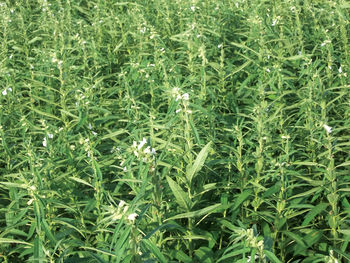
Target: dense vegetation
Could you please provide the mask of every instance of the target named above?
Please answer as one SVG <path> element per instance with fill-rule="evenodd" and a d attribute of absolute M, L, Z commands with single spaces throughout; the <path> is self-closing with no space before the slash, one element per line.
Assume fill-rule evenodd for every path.
<path fill-rule="evenodd" d="M 116 0 L 6 0 L 0 2 L 0 244 L 0 262 L 202 262 L 318 262 L 337 263 L 350 261 L 350 93 L 349 68 L 350 4 L 345 0 L 233 0 L 138 0 L 127 2 Z"/>

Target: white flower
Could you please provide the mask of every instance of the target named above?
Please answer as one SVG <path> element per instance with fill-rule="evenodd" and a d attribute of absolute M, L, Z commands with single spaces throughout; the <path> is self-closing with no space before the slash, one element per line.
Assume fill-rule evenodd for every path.
<path fill-rule="evenodd" d="M 324 128 L 327 132 L 329 135 L 332 131 L 332 127 L 329 126 L 325 124 L 323 126 Z"/>
<path fill-rule="evenodd" d="M 7 90 L 5 88 L 2 92 L 2 95 L 5 95 L 3 96 L 7 95 Z"/>
<path fill-rule="evenodd" d="M 46 136 L 43 140 L 42 145 L 45 147 L 47 147 L 47 143 Z"/>
<path fill-rule="evenodd" d="M 135 151 L 133 152 L 136 157 L 140 156 L 139 155 L 137 151 Z"/>
<path fill-rule="evenodd" d="M 178 113 L 182 110 L 180 109 L 178 109 L 177 108 L 176 113 Z"/>
<path fill-rule="evenodd" d="M 266 68 L 266 72 L 270 73 L 271 72 L 269 68 Z"/>
<path fill-rule="evenodd" d="M 122 208 L 126 203 L 124 200 L 121 200 L 118 205 L 118 207 Z"/>
<path fill-rule="evenodd" d="M 127 172 L 127 168 L 128 167 L 124 166 L 123 171 L 126 172 Z"/>
<path fill-rule="evenodd" d="M 30 199 L 27 203 L 28 206 L 30 206 L 34 200 L 35 199 Z"/>
<path fill-rule="evenodd" d="M 129 215 L 128 218 L 129 220 L 134 221 L 135 221 L 135 220 L 138 215 L 139 214 L 133 213 Z"/>
<path fill-rule="evenodd" d="M 144 149 L 144 153 L 147 154 L 151 153 L 151 150 L 149 145 L 148 147 Z"/>
<path fill-rule="evenodd" d="M 156 155 L 156 150 L 153 148 L 152 147 L 151 153 L 154 155 Z"/>
<path fill-rule="evenodd" d="M 221 49 L 223 45 L 221 43 L 220 45 L 219 43 L 218 48 Z"/>
<path fill-rule="evenodd" d="M 249 256 L 248 255 L 247 262 L 251 262 L 251 256 Z M 256 259 L 259 259 L 258 255 L 255 255 L 255 258 L 254 263 Z"/>
<path fill-rule="evenodd" d="M 90 122 L 88 125 L 88 129 L 91 130 L 92 130 L 92 126 Z"/>
<path fill-rule="evenodd" d="M 277 19 L 274 19 L 272 25 L 273 26 L 275 26 L 277 22 Z"/>
<path fill-rule="evenodd" d="M 189 94 L 188 93 L 184 93 L 182 96 L 183 99 L 185 100 L 189 100 Z"/>
<path fill-rule="evenodd" d="M 342 67 L 340 66 L 338 70 L 339 73 L 342 73 Z"/>
<path fill-rule="evenodd" d="M 195 6 L 191 6 L 190 8 L 193 12 L 197 9 L 196 8 Z"/>
<path fill-rule="evenodd" d="M 138 145 L 138 150 L 140 150 L 147 142 L 147 141 L 143 136 L 143 140 L 139 142 L 141 143 Z"/>
<path fill-rule="evenodd" d="M 48 138 L 52 139 L 53 138 L 53 134 L 48 134 Z"/>
<path fill-rule="evenodd" d="M 321 47 L 326 46 L 324 45 L 328 44 L 332 42 L 329 40 L 325 40 L 322 44 L 321 42 Z"/>

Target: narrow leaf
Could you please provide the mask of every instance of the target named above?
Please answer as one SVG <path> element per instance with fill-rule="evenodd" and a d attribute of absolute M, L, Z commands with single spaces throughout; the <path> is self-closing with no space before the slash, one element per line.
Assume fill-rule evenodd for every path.
<path fill-rule="evenodd" d="M 176 201 L 183 209 L 188 210 L 190 209 L 190 206 L 191 202 L 189 198 L 179 185 L 172 179 L 168 176 L 166 178 L 171 189 L 176 199 Z"/>
<path fill-rule="evenodd" d="M 305 226 L 309 224 L 316 216 L 322 212 L 327 208 L 329 204 L 325 203 L 320 203 L 308 212 L 308 213 L 305 217 L 304 222 L 303 220 L 302 226 Z"/>
<path fill-rule="evenodd" d="M 147 239 L 143 239 L 142 242 L 154 255 L 155 256 L 156 256 L 159 261 L 159 262 L 164 263 L 168 262 L 164 256 L 159 249 L 159 248 L 154 245 L 151 241 Z"/>
<path fill-rule="evenodd" d="M 224 207 L 226 207 L 220 204 L 216 204 L 205 208 L 198 210 L 190 212 L 179 214 L 170 218 L 166 219 L 165 221 L 171 220 L 174 219 L 187 218 L 191 218 L 200 216 L 208 214 L 218 209 L 220 206 Z"/>
<path fill-rule="evenodd" d="M 194 177 L 194 176 L 202 167 L 203 166 L 208 154 L 209 150 L 210 150 L 211 142 L 208 142 L 203 148 L 198 155 L 194 163 L 186 172 L 186 176 L 188 180 L 188 181 L 191 185 L 192 180 Z"/>
<path fill-rule="evenodd" d="M 273 252 L 266 250 L 264 250 L 265 255 L 267 256 L 269 260 L 275 263 L 282 263 L 282 261 L 281 261 L 277 258 Z"/>

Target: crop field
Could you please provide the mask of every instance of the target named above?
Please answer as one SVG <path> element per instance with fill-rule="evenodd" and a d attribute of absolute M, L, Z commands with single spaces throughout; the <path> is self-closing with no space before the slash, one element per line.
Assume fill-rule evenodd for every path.
<path fill-rule="evenodd" d="M 154 262 L 247 263 L 335 263 L 350 262 L 350 3 L 344 0 L 135 0 L 0 0 L 0 263 L 125 263 Z"/>

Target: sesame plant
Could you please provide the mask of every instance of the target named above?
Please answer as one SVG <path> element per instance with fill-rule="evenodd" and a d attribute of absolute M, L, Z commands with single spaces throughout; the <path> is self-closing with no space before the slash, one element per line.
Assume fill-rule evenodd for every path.
<path fill-rule="evenodd" d="M 113 1 L 109 0 L 2 0 L 0 7 L 0 262 L 72 263 L 81 262 L 119 263 L 130 262 L 190 262 L 329 263 L 350 262 L 350 83 L 349 68 L 350 4 L 345 0 L 232 1 L 196 0 Z"/>

